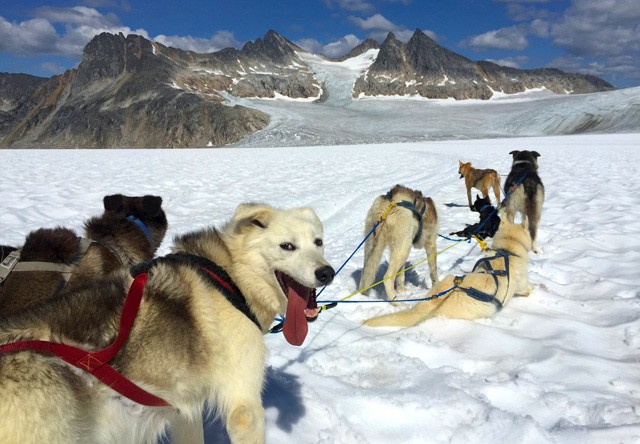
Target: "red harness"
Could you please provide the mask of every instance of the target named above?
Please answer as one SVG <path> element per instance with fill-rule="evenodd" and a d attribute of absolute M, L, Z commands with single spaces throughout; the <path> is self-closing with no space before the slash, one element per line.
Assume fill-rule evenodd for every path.
<path fill-rule="evenodd" d="M 117 336 L 113 343 L 101 350 L 90 352 L 65 344 L 36 340 L 28 340 L 0 345 L 0 353 L 31 350 L 54 355 L 74 366 L 87 371 L 120 394 L 140 404 L 148 406 L 170 406 L 169 403 L 144 390 L 135 384 L 108 364 L 116 355 L 125 343 L 132 328 L 139 309 L 143 292 L 147 279 L 147 273 L 140 273 L 134 280 L 130 288 L 124 303 Z"/>

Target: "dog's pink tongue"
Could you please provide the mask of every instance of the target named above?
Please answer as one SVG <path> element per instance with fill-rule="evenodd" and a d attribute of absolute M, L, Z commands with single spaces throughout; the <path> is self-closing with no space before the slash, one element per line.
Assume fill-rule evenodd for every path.
<path fill-rule="evenodd" d="M 302 291 L 296 291 L 296 285 L 291 285 L 288 289 L 288 299 L 286 316 L 283 326 L 283 334 L 288 343 L 293 345 L 300 346 L 305 340 L 308 330 L 307 320 L 305 313 L 308 303 L 309 293 L 308 289 L 299 288 Z"/>

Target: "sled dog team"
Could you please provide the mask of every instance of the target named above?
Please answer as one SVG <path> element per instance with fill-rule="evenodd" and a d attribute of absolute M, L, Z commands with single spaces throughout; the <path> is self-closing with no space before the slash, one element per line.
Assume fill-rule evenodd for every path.
<path fill-rule="evenodd" d="M 0 246 L 0 443 L 154 443 L 168 429 L 175 443 L 203 443 L 202 413 L 206 404 L 216 409 L 233 443 L 264 443 L 264 409 L 261 401 L 266 355 L 264 336 L 277 313 L 286 313 L 282 335 L 292 345 L 302 345 L 308 330 L 307 321 L 318 314 L 314 289 L 331 283 L 336 273 L 324 257 L 323 226 L 312 208 L 276 209 L 264 204 L 240 204 L 229 222 L 220 228 L 211 227 L 176 236 L 168 256 L 153 258 L 169 227 L 159 196 L 105 196 L 103 215 L 87 220 L 82 237 L 69 228 L 40 229 L 29 234 L 20 248 Z M 388 300 L 404 289 L 404 266 L 412 246 L 426 249 L 432 286 L 427 299 L 409 309 L 370 319 L 365 324 L 410 326 L 437 315 L 469 319 L 494 315 L 516 294 L 528 295 L 530 290 L 527 275 L 528 251 L 537 251 L 536 234 L 545 192 L 537 171 L 537 151 L 512 151 L 513 163 L 503 191 L 507 196 L 500 221 L 487 193 L 491 188 L 500 204 L 500 176 L 493 170 L 480 170 L 460 161 L 459 172 L 465 182 L 469 206 L 480 214 L 481 221 L 453 234 L 494 238 L 489 256 L 479 260 L 470 274 L 438 278 L 436 257 L 437 213 L 432 199 L 399 184 L 375 199 L 365 219 L 365 233 L 372 232 L 365 244 L 365 259 L 359 287 L 364 292 L 373 283 L 384 249 L 390 250 L 384 285 Z M 483 195 L 471 204 L 471 188 L 478 188 Z M 514 224 L 516 212 L 522 215 L 522 224 Z"/>

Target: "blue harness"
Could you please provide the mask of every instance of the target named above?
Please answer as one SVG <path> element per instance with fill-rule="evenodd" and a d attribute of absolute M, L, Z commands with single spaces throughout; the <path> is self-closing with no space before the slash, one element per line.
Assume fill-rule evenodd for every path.
<path fill-rule="evenodd" d="M 496 288 L 496 292 L 492 295 L 474 288 L 468 288 L 459 286 L 463 283 L 465 276 L 456 276 L 454 279 L 454 287 L 451 289 L 458 289 L 465 292 L 469 296 L 479 301 L 489 303 L 493 303 L 499 312 L 503 307 L 503 302 L 497 299 L 496 295 L 498 291 L 498 276 L 507 276 L 507 285 L 509 285 L 509 256 L 514 254 L 505 250 L 497 250 L 495 255 L 491 257 L 487 257 L 479 259 L 474 266 L 472 272 L 482 270 L 486 273 L 492 275 Z M 505 263 L 505 270 L 495 270 L 490 263 L 497 258 L 503 258 Z"/>

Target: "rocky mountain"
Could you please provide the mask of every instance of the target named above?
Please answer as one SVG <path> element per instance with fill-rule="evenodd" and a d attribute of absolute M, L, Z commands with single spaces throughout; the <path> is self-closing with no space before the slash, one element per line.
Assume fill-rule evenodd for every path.
<path fill-rule="evenodd" d="M 167 47 L 139 36 L 104 33 L 95 37 L 86 47 L 80 65 L 62 75 L 47 79 L 21 75 L 1 74 L 0 145 L 7 147 L 89 147 L 94 148 L 135 147 L 172 147 L 219 146 L 238 141 L 243 137 L 265 127 L 269 122 L 269 116 L 257 110 L 225 104 L 224 93 L 240 97 L 274 97 L 276 93 L 291 97 L 308 97 L 320 94 L 320 89 L 311 72 L 298 58 L 296 51 L 300 49 L 273 31 L 269 31 L 264 38 L 247 44 L 241 50 L 227 49 L 211 54 L 199 54 Z"/>
<path fill-rule="evenodd" d="M 248 43 L 240 50 L 229 48 L 207 55 L 171 48 L 135 35 L 101 33 L 88 43 L 79 67 L 48 79 L 19 74 L 0 74 L 0 147 L 84 147 L 88 148 L 221 146 L 235 142 L 267 126 L 271 118 L 263 112 L 246 106 L 232 105 L 242 98 L 302 98 L 320 101 L 326 94 L 318 77 L 300 55 L 303 50 L 274 31 L 268 31 L 263 38 Z M 371 49 L 378 50 L 377 58 L 353 84 L 353 97 L 385 95 L 419 95 L 431 98 L 490 98 L 495 91 L 512 93 L 543 86 L 558 93 L 580 93 L 613 89 L 611 85 L 596 77 L 564 73 L 556 69 L 518 70 L 486 62 L 475 62 L 442 47 L 418 30 L 405 45 L 390 33 L 381 46 L 373 40 L 365 40 L 342 60 L 355 57 Z"/>
<path fill-rule="evenodd" d="M 408 42 L 404 44 L 390 32 L 380 47 L 379 55 L 370 67 L 356 82 L 354 86 L 353 96 L 419 95 L 427 98 L 488 99 L 497 91 L 509 94 L 524 91 L 528 89 L 544 87 L 557 93 L 586 93 L 613 89 L 612 85 L 596 77 L 578 74 L 570 74 L 554 69 L 519 70 L 505 67 L 489 62 L 475 62 L 441 46 L 420 30 L 416 30 Z"/>

